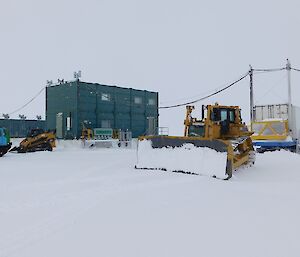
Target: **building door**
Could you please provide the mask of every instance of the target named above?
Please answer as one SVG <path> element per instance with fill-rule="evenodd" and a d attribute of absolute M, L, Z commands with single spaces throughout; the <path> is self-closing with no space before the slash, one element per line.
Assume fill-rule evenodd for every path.
<path fill-rule="evenodd" d="M 56 137 L 59 138 L 63 138 L 63 113 L 57 113 L 56 118 Z"/>
<path fill-rule="evenodd" d="M 156 121 L 155 117 L 147 117 L 148 122 L 147 135 L 156 135 L 157 133 Z"/>

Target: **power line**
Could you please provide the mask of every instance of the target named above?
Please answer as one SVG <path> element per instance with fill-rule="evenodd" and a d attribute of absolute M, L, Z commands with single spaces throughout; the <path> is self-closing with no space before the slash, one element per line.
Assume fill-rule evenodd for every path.
<path fill-rule="evenodd" d="M 286 70 L 286 67 L 282 67 L 284 68 L 280 68 L 268 69 L 252 69 L 253 71 L 258 72 L 263 72 L 261 73 L 266 72 L 274 72 L 279 71 Z"/>
<path fill-rule="evenodd" d="M 174 108 L 187 105 L 193 104 L 197 102 L 202 101 L 213 96 L 218 94 L 228 89 L 239 82 L 244 79 L 249 75 L 249 71 L 244 75 L 242 76 L 237 80 L 215 92 L 201 98 L 197 99 L 193 101 L 188 102 L 174 105 L 168 106 L 159 107 L 159 109 L 167 109 Z"/>
<path fill-rule="evenodd" d="M 11 115 L 23 109 L 24 108 L 36 99 L 45 89 L 45 87 L 43 87 L 37 94 L 26 103 L 17 109 L 10 113 L 8 114 Z"/>
<path fill-rule="evenodd" d="M 209 89 L 195 95 L 192 95 L 183 97 L 176 99 L 160 101 L 159 104 L 161 105 L 165 105 L 170 104 L 170 105 L 175 102 L 189 101 L 187 100 L 197 98 L 205 94 L 207 94 L 211 92 L 213 90 Z M 225 85 L 223 85 L 219 88 L 221 88 Z M 218 88 L 214 89 L 216 90 L 220 89 Z"/>
<path fill-rule="evenodd" d="M 166 101 L 162 101 L 158 104 L 163 105 L 168 105 L 166 104 L 172 105 L 172 103 L 177 102 L 179 102 L 188 101 L 188 100 L 197 98 L 210 93 L 212 92 L 212 89 L 208 89 L 210 90 L 201 91 L 203 92 L 197 94 L 184 97 L 178 98 L 180 99 L 175 99 Z M 227 86 L 227 83 L 223 83 L 222 85 L 217 88 L 214 89 L 214 91 L 216 91 L 223 88 L 223 87 Z"/>
<path fill-rule="evenodd" d="M 283 67 L 283 68 L 267 69 L 253 69 L 253 71 L 255 71 L 259 73 L 262 72 L 260 73 L 269 72 L 274 72 L 278 71 L 287 70 L 287 67 Z M 300 69 L 295 68 L 291 67 L 291 71 L 292 70 L 300 72 Z"/>
<path fill-rule="evenodd" d="M 220 93 L 228 89 L 239 82 L 245 78 L 249 75 L 249 70 L 248 72 L 237 80 L 226 86 L 220 89 L 215 92 L 208 95 L 192 101 L 184 103 L 167 106 L 164 106 L 158 108 L 160 109 L 167 109 L 174 108 L 187 105 L 196 103 L 197 102 L 202 101 Z M 27 106 L 37 98 L 45 89 L 45 87 L 43 87 L 38 93 L 27 102 L 23 105 L 12 112 L 8 114 L 11 115 L 21 110 Z M 286 66 L 282 68 L 266 69 L 253 69 L 251 70 L 257 74 L 269 72 L 274 72 L 279 71 L 286 70 Z M 291 68 L 292 70 L 300 72 L 300 69 L 295 68 Z M 88 88 L 92 89 L 94 92 L 94 89 L 88 86 Z M 98 95 L 98 92 L 95 94 Z"/>

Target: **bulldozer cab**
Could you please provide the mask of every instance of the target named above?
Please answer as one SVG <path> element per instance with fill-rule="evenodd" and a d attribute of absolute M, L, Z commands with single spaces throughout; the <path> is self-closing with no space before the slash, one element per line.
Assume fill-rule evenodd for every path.
<path fill-rule="evenodd" d="M 220 122 L 236 123 L 235 122 L 235 113 L 236 109 L 232 108 L 224 108 L 214 107 L 211 112 L 211 121 Z"/>
<path fill-rule="evenodd" d="M 246 127 L 242 122 L 240 110 L 239 106 L 221 106 L 217 104 L 213 105 L 202 106 L 202 118 L 199 120 L 191 116 L 192 110 L 195 108 L 192 106 L 187 106 L 187 111 L 185 123 L 185 137 L 203 137 L 207 139 L 225 138 L 229 138 L 241 136 L 247 134 Z"/>
<path fill-rule="evenodd" d="M 209 106 L 210 110 L 210 119 L 214 124 L 219 125 L 220 129 L 220 136 L 224 136 L 229 134 L 230 130 L 230 124 L 240 124 L 240 119 L 238 119 L 236 113 L 240 111 L 238 107 L 220 107 L 217 105 L 214 106 Z"/>

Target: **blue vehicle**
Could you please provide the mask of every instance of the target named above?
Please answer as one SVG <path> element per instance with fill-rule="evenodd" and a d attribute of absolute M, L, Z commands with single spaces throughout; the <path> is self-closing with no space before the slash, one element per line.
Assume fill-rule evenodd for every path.
<path fill-rule="evenodd" d="M 286 141 L 282 140 L 283 141 L 277 140 L 279 141 L 263 140 L 259 140 L 257 141 L 253 141 L 253 145 L 255 146 L 257 152 L 262 153 L 266 152 L 267 151 L 285 150 L 288 150 L 292 152 L 296 152 L 297 150 L 297 140 Z"/>
<path fill-rule="evenodd" d="M 8 132 L 5 128 L 0 128 L 0 157 L 1 157 L 8 152 L 11 147 L 10 136 Z"/>

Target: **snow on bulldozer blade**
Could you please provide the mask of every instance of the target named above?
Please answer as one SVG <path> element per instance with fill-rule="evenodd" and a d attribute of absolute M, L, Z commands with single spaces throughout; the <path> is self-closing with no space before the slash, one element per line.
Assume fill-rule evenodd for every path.
<path fill-rule="evenodd" d="M 156 147 L 153 138 L 150 140 L 141 140 L 138 144 L 138 159 L 135 168 L 140 169 L 160 170 L 184 173 L 195 175 L 205 175 L 222 179 L 228 179 L 229 176 L 226 174 L 227 156 L 227 151 L 217 151 L 208 147 L 195 145 L 191 140 L 187 140 L 188 142 L 181 143 L 179 146 L 175 146 L 168 144 L 164 146 Z"/>

